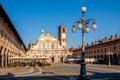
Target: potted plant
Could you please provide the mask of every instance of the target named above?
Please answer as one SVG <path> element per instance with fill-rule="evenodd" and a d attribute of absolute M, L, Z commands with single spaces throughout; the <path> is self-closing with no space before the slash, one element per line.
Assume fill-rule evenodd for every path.
<path fill-rule="evenodd" d="M 38 68 L 39 66 L 38 62 L 37 64 L 36 62 L 35 67 Z"/>
<path fill-rule="evenodd" d="M 30 65 L 30 63 L 26 63 L 25 66 L 27 69 Z"/>
<path fill-rule="evenodd" d="M 45 63 L 44 66 L 45 68 L 49 68 L 51 65 L 51 63 Z"/>
<path fill-rule="evenodd" d="M 16 63 L 16 68 L 19 68 L 20 67 L 20 63 Z"/>

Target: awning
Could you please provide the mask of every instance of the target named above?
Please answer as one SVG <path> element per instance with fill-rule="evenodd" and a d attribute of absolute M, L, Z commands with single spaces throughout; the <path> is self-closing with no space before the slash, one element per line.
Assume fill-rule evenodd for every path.
<path fill-rule="evenodd" d="M 50 59 L 50 57 L 11 57 L 8 59 L 17 60 L 24 59 L 31 60 L 29 59 L 34 60 L 36 60 L 34 59 L 39 60 L 43 60 Z"/>

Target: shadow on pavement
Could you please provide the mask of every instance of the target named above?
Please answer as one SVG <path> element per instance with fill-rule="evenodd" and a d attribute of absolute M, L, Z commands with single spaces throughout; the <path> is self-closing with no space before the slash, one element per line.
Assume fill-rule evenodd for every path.
<path fill-rule="evenodd" d="M 5 77 L 0 79 L 1 80 L 76 80 L 76 77 L 78 76 L 69 75 L 71 76 L 30 76 L 16 77 L 6 77 L 8 78 Z"/>
<path fill-rule="evenodd" d="M 102 73 L 94 72 L 92 76 L 91 74 L 89 77 L 94 80 L 120 80 L 120 73 Z"/>
<path fill-rule="evenodd" d="M 49 74 L 44 76 L 45 75 L 40 76 L 42 75 L 36 76 L 28 76 L 14 77 L 15 76 L 11 73 L 7 73 L 6 75 L 0 76 L 0 80 L 77 80 L 75 79 L 79 76 L 77 75 L 63 75 L 61 76 L 57 75 L 52 75 L 54 76 L 50 75 L 52 76 L 48 75 L 53 73 L 42 73 L 45 74 Z M 91 79 L 92 80 L 120 80 L 120 73 L 102 73 L 94 72 L 93 75 L 89 75 L 89 76 Z"/>
<path fill-rule="evenodd" d="M 6 78 L 14 77 L 14 74 L 10 73 L 5 74 L 7 75 L 0 75 L 0 80 L 6 80 Z"/>

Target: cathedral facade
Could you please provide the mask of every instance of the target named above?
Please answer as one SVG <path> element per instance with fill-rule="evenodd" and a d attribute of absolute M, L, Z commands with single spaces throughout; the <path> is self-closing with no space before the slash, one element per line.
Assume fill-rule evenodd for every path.
<path fill-rule="evenodd" d="M 34 43 L 30 42 L 28 47 L 29 49 L 27 53 L 26 53 L 28 57 L 34 57 L 35 60 L 40 61 L 45 61 L 49 62 L 56 63 L 64 62 L 65 59 L 67 54 L 68 54 L 68 52 L 66 42 L 66 38 L 67 40 L 66 35 L 66 26 L 64 25 L 60 25 L 58 28 L 58 38 L 57 38 L 53 36 L 49 33 L 47 33 L 45 34 L 44 30 L 41 30 L 41 32 L 40 36 L 39 36 L 37 41 L 35 42 L 37 43 Z"/>

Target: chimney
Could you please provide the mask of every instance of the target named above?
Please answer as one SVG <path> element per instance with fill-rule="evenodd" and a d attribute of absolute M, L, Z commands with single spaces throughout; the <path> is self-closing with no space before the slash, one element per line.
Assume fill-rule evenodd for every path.
<path fill-rule="evenodd" d="M 115 38 L 118 38 L 118 34 L 115 34 Z"/>

